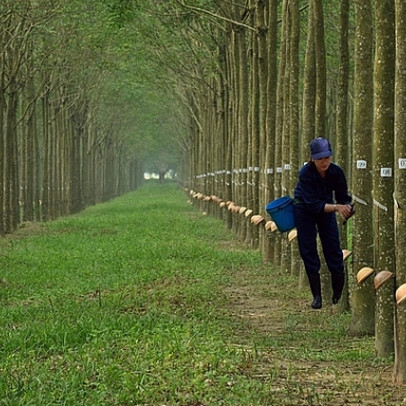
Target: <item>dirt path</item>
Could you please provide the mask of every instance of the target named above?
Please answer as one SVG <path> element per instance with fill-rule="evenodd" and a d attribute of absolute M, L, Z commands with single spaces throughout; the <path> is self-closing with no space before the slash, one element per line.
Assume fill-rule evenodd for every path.
<path fill-rule="evenodd" d="M 372 360 L 374 342 L 372 337 L 354 338 L 347 334 L 349 315 L 342 315 L 330 305 L 319 311 L 310 309 L 310 294 L 306 292 L 297 292 L 296 280 L 288 275 L 276 274 L 267 266 L 253 274 L 252 270 L 247 271 L 239 270 L 234 273 L 234 284 L 227 289 L 231 311 L 234 316 L 243 320 L 244 329 L 241 333 L 241 344 L 247 352 L 255 352 L 254 360 L 249 376 L 264 380 L 270 386 L 272 405 L 406 405 L 406 387 L 397 387 L 392 384 L 392 363 Z"/>

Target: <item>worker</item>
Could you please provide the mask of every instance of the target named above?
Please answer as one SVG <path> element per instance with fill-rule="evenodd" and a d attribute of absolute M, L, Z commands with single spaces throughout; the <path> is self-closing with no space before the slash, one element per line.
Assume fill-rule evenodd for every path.
<path fill-rule="evenodd" d="M 320 239 L 323 253 L 330 273 L 333 293 L 332 303 L 337 304 L 341 297 L 344 285 L 344 266 L 342 250 L 340 246 L 339 231 L 336 216 L 336 212 L 344 219 L 348 219 L 353 213 L 351 203 L 351 197 L 348 192 L 346 177 L 342 168 L 330 161 L 333 154 L 330 142 L 325 138 L 320 137 L 312 140 L 310 144 L 310 160 L 300 169 L 298 182 L 294 191 L 294 217 L 300 254 L 304 264 L 313 298 L 311 305 L 312 309 L 322 309 L 321 285 L 319 272 L 321 265 L 317 245 L 317 233 Z"/>

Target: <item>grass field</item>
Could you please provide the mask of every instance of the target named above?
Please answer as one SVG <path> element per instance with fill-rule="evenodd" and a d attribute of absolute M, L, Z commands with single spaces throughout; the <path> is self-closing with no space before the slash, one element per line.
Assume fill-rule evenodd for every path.
<path fill-rule="evenodd" d="M 390 376 L 393 360 L 374 359 L 373 337 L 354 338 L 347 335 L 349 315 L 337 315 L 330 308 L 319 312 L 308 310 L 309 292 L 297 292 L 295 279 L 262 262 L 261 254 L 237 243 L 221 221 L 204 216 L 187 203 L 187 197 L 172 183 L 160 185 L 151 181 L 135 192 L 106 203 L 91 207 L 80 214 L 44 224 L 27 224 L 17 233 L 1 241 L 0 266 L 0 405 L 180 405 L 187 406 L 220 405 L 406 405 L 406 389 L 392 386 Z"/>

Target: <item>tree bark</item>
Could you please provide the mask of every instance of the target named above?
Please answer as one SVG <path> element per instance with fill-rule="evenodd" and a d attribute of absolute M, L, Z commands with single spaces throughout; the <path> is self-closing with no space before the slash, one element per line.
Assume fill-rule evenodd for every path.
<path fill-rule="evenodd" d="M 396 288 L 406 282 L 406 209 L 406 94 L 406 72 L 404 68 L 406 65 L 406 2 L 403 0 L 396 0 L 396 46 L 395 99 L 394 144 L 395 156 L 394 179 L 394 221 L 396 272 Z M 395 350 L 394 381 L 399 384 L 406 384 L 406 306 L 403 304 L 395 308 Z"/>
<path fill-rule="evenodd" d="M 268 63 L 267 94 L 268 98 L 266 112 L 266 137 L 265 146 L 266 152 L 265 159 L 266 181 L 264 188 L 264 203 L 266 204 L 274 200 L 275 196 L 274 186 L 275 176 L 274 156 L 276 133 L 275 135 L 276 107 L 277 71 L 277 0 L 272 0 L 269 2 L 268 17 L 268 32 L 267 41 L 268 51 L 267 55 Z M 273 260 L 275 255 L 274 248 L 274 242 L 276 238 L 275 233 L 268 232 L 264 241 L 264 261 L 267 262 Z"/>
<path fill-rule="evenodd" d="M 323 0 L 311 0 L 312 7 L 312 11 L 314 15 L 314 28 L 316 75 L 316 84 L 317 88 L 315 101 L 315 137 L 326 137 L 325 123 L 326 121 L 326 53 L 325 48 L 324 27 Z"/>
<path fill-rule="evenodd" d="M 337 82 L 336 133 L 336 144 L 335 161 L 344 171 L 347 177 L 348 186 L 351 190 L 350 161 L 350 143 L 349 120 L 348 116 L 349 106 L 348 94 L 349 84 L 349 67 L 350 63 L 349 54 L 349 43 L 348 39 L 349 33 L 349 15 L 350 9 L 349 0 L 342 0 L 340 3 L 340 30 L 339 53 L 339 66 Z M 340 239 L 342 248 L 348 248 L 349 227 L 343 226 L 341 221 L 339 221 L 340 235 Z M 346 310 L 350 309 L 349 302 L 348 289 L 349 283 L 348 276 L 345 280 L 345 285 L 341 302 L 341 309 Z M 347 271 L 351 266 L 347 260 L 346 265 Z"/>
<path fill-rule="evenodd" d="M 289 112 L 290 132 L 289 141 L 290 139 L 289 150 L 290 154 L 289 161 L 290 166 L 289 175 L 288 194 L 292 197 L 297 178 L 297 174 L 299 170 L 300 162 L 300 158 L 298 152 L 300 148 L 299 119 L 299 74 L 300 70 L 299 55 L 300 30 L 299 0 L 292 0 L 289 7 L 290 19 L 290 70 L 289 93 Z M 302 264 L 296 240 L 291 243 L 291 274 L 299 277 Z"/>
<path fill-rule="evenodd" d="M 373 39 L 372 28 L 373 24 L 371 0 L 356 0 L 356 24 L 354 90 L 354 98 L 355 102 L 354 111 L 353 152 L 353 166 L 352 175 L 353 195 L 357 205 L 356 214 L 353 218 L 353 270 L 355 274 L 362 268 L 366 266 L 373 266 L 372 194 L 372 148 L 373 116 Z M 352 334 L 368 334 L 374 332 L 375 324 L 374 316 L 375 302 L 375 293 L 370 282 L 359 285 L 353 287 L 351 299 L 352 317 L 351 330 Z M 351 279 L 355 281 L 355 275 Z"/>
<path fill-rule="evenodd" d="M 394 114 L 395 38 L 395 32 L 394 28 L 395 20 L 394 0 L 382 0 L 376 3 L 376 16 L 375 20 L 376 36 L 374 72 L 374 131 L 373 154 L 373 200 L 374 204 L 373 215 L 375 225 L 374 229 L 375 255 L 375 272 L 386 271 L 394 272 L 395 268 L 395 255 L 393 217 L 393 200 L 392 196 L 394 185 L 393 177 L 394 155 L 393 143 L 394 139 Z M 388 290 L 382 289 L 377 290 L 375 337 L 376 354 L 380 357 L 390 357 L 394 351 L 394 342 L 393 338 L 394 330 L 393 323 L 394 313 L 393 286 Z M 389 283 L 393 285 L 393 280 Z M 387 294 L 388 296 L 380 297 Z"/>

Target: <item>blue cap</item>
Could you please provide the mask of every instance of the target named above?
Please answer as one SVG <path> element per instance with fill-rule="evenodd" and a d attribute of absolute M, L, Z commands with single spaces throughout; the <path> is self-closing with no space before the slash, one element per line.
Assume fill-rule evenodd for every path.
<path fill-rule="evenodd" d="M 332 156 L 332 151 L 330 142 L 327 139 L 320 137 L 313 139 L 310 144 L 310 147 L 311 157 L 314 161 L 315 160 Z"/>

